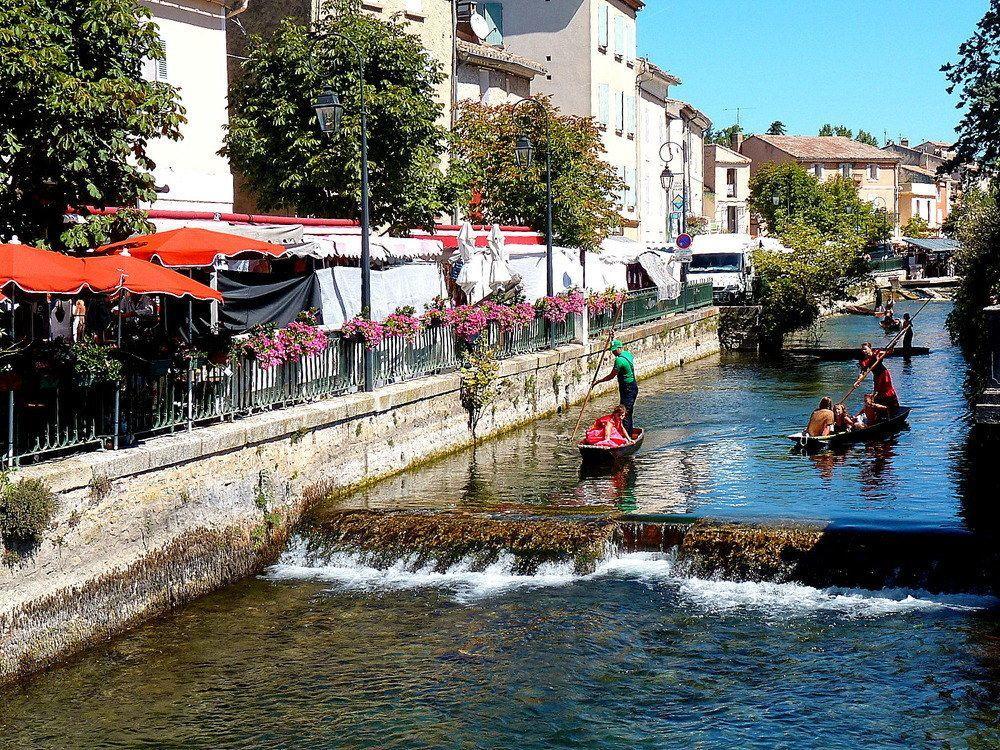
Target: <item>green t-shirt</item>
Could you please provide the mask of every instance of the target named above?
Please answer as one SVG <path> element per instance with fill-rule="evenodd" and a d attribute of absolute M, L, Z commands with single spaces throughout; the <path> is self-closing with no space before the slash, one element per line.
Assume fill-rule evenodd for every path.
<path fill-rule="evenodd" d="M 634 367 L 634 357 L 629 351 L 624 350 L 614 359 L 614 365 L 618 372 L 618 376 L 621 381 L 625 383 L 632 383 L 636 382 Z"/>

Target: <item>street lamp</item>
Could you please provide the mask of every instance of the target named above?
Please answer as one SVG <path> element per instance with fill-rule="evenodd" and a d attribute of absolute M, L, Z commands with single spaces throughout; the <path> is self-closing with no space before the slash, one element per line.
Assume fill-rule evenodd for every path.
<path fill-rule="evenodd" d="M 532 98 L 521 99 L 514 106 L 512 112 L 516 113 L 519 107 L 529 106 L 541 113 L 545 131 L 546 146 L 545 155 L 546 185 L 546 294 L 551 298 L 554 294 L 553 242 L 553 209 L 551 167 L 551 134 L 548 108 L 540 101 Z M 533 162 L 534 149 L 530 136 L 525 133 L 517 138 L 515 148 L 515 159 L 518 167 L 529 168 Z M 553 325 L 548 323 L 550 348 L 555 346 L 555 331 Z"/>
<path fill-rule="evenodd" d="M 361 312 L 363 317 L 371 317 L 371 271 L 368 150 L 367 145 L 367 113 L 365 103 L 365 56 L 361 49 L 355 42 L 343 35 L 333 32 L 331 36 L 347 44 L 357 58 L 359 87 L 359 99 L 361 166 Z M 335 134 L 339 132 L 344 109 L 336 92 L 327 88 L 313 104 L 321 131 L 327 134 Z M 364 350 L 364 389 L 367 393 L 373 390 L 373 351 L 365 345 Z"/>
<path fill-rule="evenodd" d="M 687 150 L 685 142 L 678 143 L 671 141 L 667 141 L 660 147 L 660 157 L 666 166 L 661 174 L 661 185 L 667 193 L 667 199 L 669 204 L 676 174 L 671 170 L 670 165 L 674 158 L 679 155 L 682 157 L 682 169 L 680 174 L 682 182 L 682 194 L 683 206 L 681 212 L 681 233 L 687 233 L 686 217 L 688 208 L 687 183 L 685 176 L 687 161 Z M 668 230 L 672 237 L 672 226 L 668 221 Z"/>

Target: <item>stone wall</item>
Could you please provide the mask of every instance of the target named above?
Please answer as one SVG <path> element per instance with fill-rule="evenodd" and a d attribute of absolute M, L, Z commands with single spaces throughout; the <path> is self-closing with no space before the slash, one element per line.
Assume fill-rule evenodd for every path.
<path fill-rule="evenodd" d="M 0 682 L 37 669 L 68 653 L 260 569 L 274 554 L 311 499 L 352 490 L 428 459 L 469 445 L 473 440 L 468 412 L 460 405 L 460 375 L 452 373 L 386 387 L 370 394 L 358 393 L 148 440 L 141 446 L 123 451 L 90 453 L 21 469 L 17 475 L 42 478 L 59 495 L 60 508 L 37 553 L 12 567 L 0 567 Z M 502 361 L 500 393 L 478 421 L 477 432 L 481 439 L 523 424 L 582 399 L 600 358 L 600 346 L 576 344 Z M 708 308 L 638 327 L 619 334 L 635 354 L 642 378 L 719 351 L 716 308 Z M 599 390 L 614 389 L 613 381 Z"/>

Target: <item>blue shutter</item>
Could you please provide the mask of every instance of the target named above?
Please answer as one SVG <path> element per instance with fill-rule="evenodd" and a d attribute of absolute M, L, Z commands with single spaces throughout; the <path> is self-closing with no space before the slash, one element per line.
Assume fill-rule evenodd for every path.
<path fill-rule="evenodd" d="M 598 22 L 598 46 L 607 49 L 609 40 L 609 23 L 608 6 L 604 4 L 599 5 Z"/>
<path fill-rule="evenodd" d="M 503 20 L 502 3 L 498 2 L 488 2 L 482 4 L 484 17 L 489 25 L 490 31 L 484 41 L 488 44 L 499 46 L 503 46 Z"/>
<path fill-rule="evenodd" d="M 598 87 L 598 122 L 606 127 L 610 125 L 610 88 L 608 84 L 600 84 Z"/>

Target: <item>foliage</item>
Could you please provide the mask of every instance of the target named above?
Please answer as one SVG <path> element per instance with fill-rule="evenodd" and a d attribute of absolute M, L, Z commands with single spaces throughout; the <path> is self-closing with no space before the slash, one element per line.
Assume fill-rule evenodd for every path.
<path fill-rule="evenodd" d="M 343 323 L 341 331 L 344 338 L 353 341 L 363 341 L 367 349 L 375 349 L 380 345 L 386 336 L 386 332 L 382 323 L 378 321 L 373 321 L 363 316 L 357 316 Z"/>
<path fill-rule="evenodd" d="M 40 479 L 32 478 L 24 478 L 10 485 L 4 475 L 3 485 L 0 489 L 0 536 L 6 546 L 35 546 L 40 540 L 42 534 L 48 526 L 56 507 L 56 498 L 51 489 Z"/>
<path fill-rule="evenodd" d="M 615 312 L 619 309 L 626 299 L 626 293 L 613 287 L 610 287 L 602 292 L 591 292 L 587 297 L 586 304 L 589 311 L 595 314 L 603 314 Z"/>
<path fill-rule="evenodd" d="M 268 369 L 283 363 L 297 361 L 302 357 L 320 353 L 329 347 L 329 339 L 326 333 L 319 328 L 315 311 L 303 311 L 303 312 L 283 329 L 279 329 L 273 324 L 257 326 L 250 333 L 243 346 L 252 354 L 260 367 Z"/>
<path fill-rule="evenodd" d="M 155 226 L 150 222 L 146 211 L 134 208 L 124 208 L 110 215 L 86 215 L 83 221 L 73 224 L 62 233 L 60 243 L 68 249 L 84 250 L 127 239 L 136 235 L 149 234 L 156 231 Z"/>
<path fill-rule="evenodd" d="M 546 230 L 545 150 L 546 146 L 544 118 L 530 108 L 510 105 L 487 106 L 477 102 L 466 102 L 459 106 L 452 141 L 449 183 L 455 202 L 477 212 L 477 221 L 504 224 L 527 224 L 537 231 Z M 547 99 L 538 99 L 547 110 L 550 129 L 554 234 L 562 244 L 594 249 L 621 223 L 614 196 L 622 184 L 603 157 L 605 151 L 598 128 L 592 119 L 560 114 Z M 518 166 L 515 159 L 515 143 L 522 134 L 529 137 L 534 147 L 534 163 L 530 166 Z"/>
<path fill-rule="evenodd" d="M 878 244 L 892 235 L 892 222 L 887 212 L 860 198 L 854 181 L 839 176 L 822 183 L 802 166 L 794 163 L 776 164 L 764 164 L 751 179 L 749 206 L 764 222 L 773 234 L 782 235 L 788 222 L 793 222 L 815 227 L 822 235 L 858 234 L 866 245 Z"/>
<path fill-rule="evenodd" d="M 784 123 L 779 120 L 774 120 L 771 124 L 766 132 L 767 135 L 785 135 L 787 131 Z"/>
<path fill-rule="evenodd" d="M 753 264 L 756 271 L 754 282 L 754 299 L 761 307 L 760 325 L 762 347 L 770 351 L 780 348 L 784 334 L 811 324 L 819 317 L 822 306 L 847 297 L 851 286 L 863 278 L 867 272 L 858 235 L 846 234 L 834 236 L 826 235 L 814 226 L 797 221 L 784 224 L 781 242 L 794 251 L 790 253 L 760 249 L 754 253 Z"/>
<path fill-rule="evenodd" d="M 959 57 L 957 62 L 945 64 L 942 68 L 949 82 L 948 93 L 959 92 L 958 108 L 965 110 L 957 129 L 959 136 L 954 148 L 956 156 L 945 167 L 950 168 L 971 163 L 977 163 L 982 174 L 994 176 L 1000 172 L 1000 77 L 996 74 L 1000 61 L 1000 0 L 991 0 L 990 5 L 970 38 L 961 44 L 958 51 Z"/>
<path fill-rule="evenodd" d="M 818 135 L 822 137 L 840 136 L 848 138 L 853 138 L 853 131 L 845 126 L 843 125 L 837 125 L 835 126 L 828 123 L 822 126 L 819 130 Z"/>
<path fill-rule="evenodd" d="M 449 301 L 445 296 L 438 295 L 429 303 L 425 303 L 424 308 L 424 312 L 421 317 L 422 323 L 427 327 L 433 327 L 442 326 L 448 323 Z"/>
<path fill-rule="evenodd" d="M 360 137 L 359 78 L 357 58 L 349 44 L 333 34 L 343 35 L 358 45 L 365 56 L 365 97 L 367 112 L 372 223 L 397 228 L 429 226 L 446 207 L 441 201 L 442 176 L 439 168 L 445 135 L 438 122 L 441 109 L 435 98 L 435 88 L 443 79 L 441 68 L 400 19 L 380 20 L 358 10 L 354 3 L 340 2 L 338 10 L 309 28 L 286 19 L 271 37 L 251 39 L 242 72 L 230 90 L 230 122 L 222 151 L 243 176 L 265 210 L 296 210 L 299 214 L 360 217 Z M 327 87 L 338 93 L 345 109 L 340 134 L 321 134 L 312 104 Z"/>
<path fill-rule="evenodd" d="M 557 323 L 563 323 L 569 316 L 582 313 L 585 308 L 585 297 L 581 291 L 575 289 L 566 292 L 562 292 L 550 297 L 546 296 L 538 300 L 535 306 L 542 318 L 550 322 Z"/>
<path fill-rule="evenodd" d="M 482 411 L 497 397 L 500 368 L 497 349 L 477 345 L 463 354 L 463 362 L 460 372 L 460 397 L 463 407 L 469 412 L 470 424 L 474 434 Z"/>
<path fill-rule="evenodd" d="M 909 220 L 901 229 L 903 237 L 918 238 L 925 238 L 933 235 L 926 220 L 919 216 L 913 215 Z"/>
<path fill-rule="evenodd" d="M 957 272 L 961 279 L 960 286 L 955 295 L 955 303 L 947 322 L 950 335 L 966 352 L 975 356 L 985 355 L 988 350 L 989 334 L 983 308 L 1000 303 L 1000 207 L 996 191 L 984 192 L 973 188 L 964 195 L 962 209 L 956 224 L 956 235 L 962 244 L 954 256 Z"/>
<path fill-rule="evenodd" d="M 688 214 L 686 221 L 686 233 L 693 236 L 704 233 L 708 229 L 709 221 L 707 217 Z"/>
<path fill-rule="evenodd" d="M 123 369 L 121 361 L 116 357 L 116 350 L 114 346 L 100 342 L 94 337 L 86 337 L 74 343 L 72 347 L 74 371 L 82 385 L 87 385 L 98 383 L 116 382 L 121 377 Z"/>
<path fill-rule="evenodd" d="M 741 126 L 737 124 L 734 124 L 721 130 L 716 130 L 712 128 L 707 129 L 704 134 L 704 143 L 723 145 L 727 147 L 730 147 L 736 134 L 743 132 Z"/>
<path fill-rule="evenodd" d="M 855 138 L 856 141 L 862 143 L 875 147 L 879 147 L 878 139 L 872 134 L 864 130 L 859 130 Z"/>
<path fill-rule="evenodd" d="M 401 337 L 410 342 L 414 341 L 420 332 L 422 327 L 420 319 L 415 316 L 415 311 L 413 307 L 408 307 L 404 308 L 397 308 L 393 313 L 388 316 L 384 322 L 384 327 L 386 335 Z"/>
<path fill-rule="evenodd" d="M 162 57 L 163 49 L 149 11 L 133 0 L 7 0 L 0 4 L 0 86 L 4 99 L 0 114 L 0 238 L 17 234 L 24 243 L 57 244 L 62 228 L 62 218 L 67 207 L 84 212 L 88 206 L 132 205 L 155 198 L 151 169 L 155 166 L 147 154 L 149 140 L 159 137 L 178 139 L 184 113 L 173 87 L 142 79 L 144 59 Z M 79 243 L 78 231 L 69 238 Z"/>

